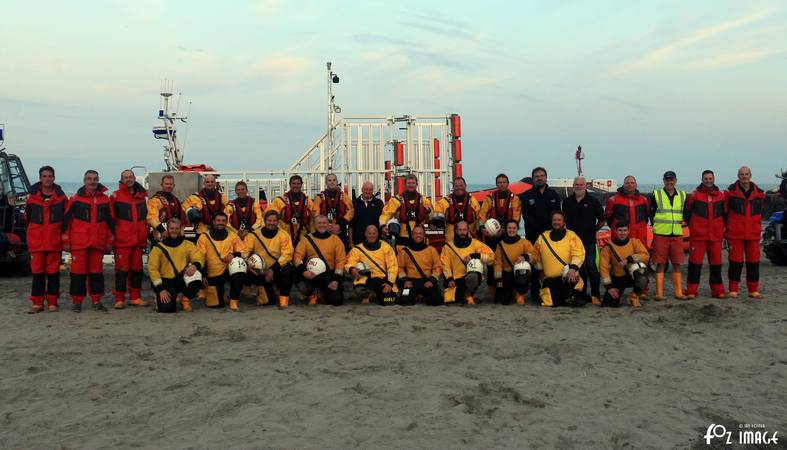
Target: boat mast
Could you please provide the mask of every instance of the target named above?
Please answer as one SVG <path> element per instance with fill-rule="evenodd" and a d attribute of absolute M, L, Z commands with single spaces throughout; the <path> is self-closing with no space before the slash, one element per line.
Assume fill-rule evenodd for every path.
<path fill-rule="evenodd" d="M 187 116 L 179 116 L 178 111 L 170 112 L 170 102 L 172 95 L 172 82 L 164 80 L 161 84 L 161 99 L 158 119 L 163 122 L 163 126 L 157 126 L 153 128 L 153 134 L 156 139 L 162 139 L 167 141 L 163 146 L 164 149 L 165 171 L 177 171 L 183 162 L 183 156 L 181 148 L 178 145 L 176 134 L 176 121 L 187 122 Z M 180 93 L 178 99 L 178 105 L 180 98 Z"/>
<path fill-rule="evenodd" d="M 578 146 L 575 154 L 575 158 L 577 166 L 577 172 L 578 176 L 583 177 L 584 175 L 582 167 L 582 160 L 585 159 L 585 156 L 581 146 Z"/>

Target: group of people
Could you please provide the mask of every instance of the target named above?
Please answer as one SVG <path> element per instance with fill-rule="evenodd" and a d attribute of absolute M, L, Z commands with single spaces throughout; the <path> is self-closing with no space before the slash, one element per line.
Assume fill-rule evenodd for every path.
<path fill-rule="evenodd" d="M 182 201 L 174 195 L 175 178 L 164 175 L 159 191 L 149 197 L 131 170 L 122 171 L 118 188 L 110 194 L 93 169 L 84 174 L 84 185 L 69 199 L 55 182 L 55 170 L 48 165 L 39 169 L 39 182 L 32 186 L 26 207 L 32 274 L 32 312 L 57 311 L 60 292 L 59 271 L 62 251 L 71 252 L 70 289 L 73 311 L 80 312 L 87 296 L 97 310 L 107 310 L 101 301 L 104 294 L 103 257 L 110 250 L 115 256 L 114 307 L 142 306 L 143 253 L 149 246 L 148 271 L 158 312 L 192 311 L 191 302 L 202 298 L 208 307 L 237 309 L 244 286 L 255 287 L 257 305 L 274 304 L 287 309 L 291 290 L 296 288 L 312 306 L 321 302 L 337 306 L 344 303 L 344 277 L 352 278 L 353 290 L 362 303 L 414 305 L 472 304 L 484 277 L 494 302 L 524 304 L 526 299 L 545 306 L 620 305 L 629 289 L 628 302 L 637 308 L 648 293 L 648 263 L 656 264 L 655 300 L 664 300 L 664 275 L 670 263 L 676 299 L 696 298 L 705 253 L 709 255 L 711 295 L 718 298 L 738 296 L 742 271 L 745 263 L 748 296 L 759 299 L 759 243 L 764 192 L 751 181 L 751 171 L 745 166 L 738 171 L 738 181 L 721 192 L 710 170 L 702 173 L 702 183 L 690 194 L 677 189 L 675 172 L 664 173 L 664 186 L 647 196 L 638 192 L 636 179 L 631 175 L 605 205 L 588 193 L 585 178 L 575 178 L 573 193 L 564 200 L 547 185 L 547 171 L 540 166 L 532 170 L 533 188 L 517 196 L 511 192 L 507 175 L 496 176 L 496 189 L 479 202 L 468 191 L 464 178 L 455 177 L 452 192 L 434 204 L 419 192 L 417 176 L 405 176 L 405 191 L 384 201 L 375 196 L 375 185 L 367 181 L 355 199 L 342 190 L 335 175 L 326 176 L 326 189 L 312 199 L 302 191 L 303 181 L 297 174 L 289 178 L 289 190 L 266 206 L 250 196 L 245 181 L 237 182 L 233 201 L 220 191 L 214 175 L 205 175 L 202 189 Z M 691 246 L 686 291 L 682 289 L 683 221 L 689 226 Z M 428 243 L 425 225 L 443 228 L 445 241 L 440 252 Z M 721 271 L 722 239 L 729 243 L 729 289 L 724 288 Z M 605 224 L 611 228 L 612 239 L 598 252 L 596 234 Z M 186 225 L 195 227 L 196 243 L 183 237 Z M 647 240 L 649 222 L 654 233 L 652 243 Z"/>

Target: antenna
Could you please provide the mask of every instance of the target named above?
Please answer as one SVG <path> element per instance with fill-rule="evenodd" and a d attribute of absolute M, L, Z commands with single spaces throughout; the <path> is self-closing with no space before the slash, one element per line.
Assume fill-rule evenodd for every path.
<path fill-rule="evenodd" d="M 578 176 L 584 176 L 583 170 L 582 167 L 582 160 L 585 159 L 585 155 L 583 151 L 581 146 L 578 146 L 576 151 L 575 154 L 575 158 L 577 166 L 577 170 Z"/>
<path fill-rule="evenodd" d="M 160 107 L 158 113 L 158 119 L 162 121 L 163 125 L 153 127 L 154 138 L 168 141 L 163 146 L 166 171 L 177 171 L 182 164 L 183 160 L 181 148 L 178 146 L 176 128 L 176 122 L 179 121 L 186 123 L 187 116 L 182 116 L 178 114 L 180 103 L 181 94 L 179 93 L 175 112 L 170 111 L 170 101 L 173 94 L 173 90 L 174 86 L 172 81 L 164 79 L 160 84 Z"/>

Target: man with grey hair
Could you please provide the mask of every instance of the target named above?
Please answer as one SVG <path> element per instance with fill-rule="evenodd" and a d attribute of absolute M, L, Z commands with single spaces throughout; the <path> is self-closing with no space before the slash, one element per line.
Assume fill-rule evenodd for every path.
<path fill-rule="evenodd" d="M 600 201 L 596 198 L 588 195 L 586 178 L 579 176 L 573 180 L 573 193 L 563 201 L 562 208 L 566 215 L 566 225 L 568 229 L 574 231 L 582 241 L 587 256 L 580 270 L 580 274 L 586 285 L 590 285 L 592 301 L 595 304 L 601 304 L 600 285 L 600 274 L 596 262 L 597 243 L 596 232 L 605 225 L 604 209 Z M 587 289 L 583 288 L 583 292 Z"/>
<path fill-rule="evenodd" d="M 737 298 L 744 262 L 746 269 L 746 284 L 749 297 L 757 299 L 761 298 L 759 283 L 760 243 L 765 197 L 765 192 L 751 180 L 752 176 L 750 167 L 743 166 L 738 171 L 738 181 L 730 185 L 725 193 L 727 220 L 725 231 L 725 235 L 728 245 L 729 266 L 728 270 L 729 292 L 730 297 Z"/>
<path fill-rule="evenodd" d="M 639 193 L 636 178 L 631 175 L 625 177 L 623 186 L 619 188 L 616 194 L 607 200 L 605 211 L 605 216 L 614 236 L 617 223 L 628 223 L 629 227 L 629 237 L 638 239 L 649 249 L 648 233 L 647 224 L 649 216 L 649 203 L 648 199 Z M 645 288 L 640 298 L 647 299 L 647 288 Z"/>
<path fill-rule="evenodd" d="M 364 233 L 367 226 L 371 224 L 379 225 L 379 221 L 384 205 L 383 201 L 375 196 L 375 189 L 374 184 L 370 181 L 365 181 L 361 188 L 361 194 L 353 200 L 353 205 L 354 215 L 350 223 L 351 238 L 353 245 L 357 245 L 365 241 Z"/>
<path fill-rule="evenodd" d="M 186 199 L 182 205 L 189 223 L 195 226 L 197 234 L 209 232 L 212 222 L 213 216 L 219 213 L 224 213 L 225 206 L 229 203 L 227 196 L 220 192 L 215 175 L 209 174 L 203 178 L 203 188 L 198 192 L 193 194 Z"/>

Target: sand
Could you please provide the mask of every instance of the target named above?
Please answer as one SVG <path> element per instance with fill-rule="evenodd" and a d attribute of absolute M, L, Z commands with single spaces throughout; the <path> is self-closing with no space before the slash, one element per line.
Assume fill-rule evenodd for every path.
<path fill-rule="evenodd" d="M 665 305 L 646 301 L 642 309 L 559 309 L 483 304 L 476 307 L 382 307 L 352 303 L 342 307 L 296 305 L 285 311 L 244 303 L 242 313 L 208 310 L 199 304 L 192 314 L 162 315 L 143 309 L 75 314 L 67 306 L 56 313 L 27 314 L 29 278 L 0 278 L 0 448 L 649 448 L 707 448 L 702 437 L 711 422 L 735 428 L 741 423 L 764 424 L 769 431 L 787 435 L 787 270 L 765 263 L 762 269 L 766 299 L 671 301 Z M 706 271 L 701 294 L 708 295 Z"/>

